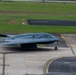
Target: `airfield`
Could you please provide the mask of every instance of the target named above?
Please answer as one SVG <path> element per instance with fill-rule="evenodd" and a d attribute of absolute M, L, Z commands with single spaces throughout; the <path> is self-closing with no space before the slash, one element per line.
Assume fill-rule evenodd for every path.
<path fill-rule="evenodd" d="M 68 3 L 32 3 L 18 2 L 20 3 L 14 2 L 0 2 L 0 33 L 3 34 L 14 34 L 32 32 L 42 32 L 59 33 L 76 33 L 76 26 L 44 26 L 32 26 L 27 24 L 27 23 L 24 25 L 22 25 L 22 21 L 30 19 L 36 19 L 53 20 L 76 20 L 76 4 Z M 76 34 L 56 34 L 54 35 L 60 38 L 59 46 L 59 50 L 55 51 L 54 49 L 54 45 L 38 45 L 38 49 L 36 50 L 23 50 L 18 47 L 19 46 L 5 47 L 0 47 L 0 75 L 44 75 L 48 74 L 47 69 L 48 71 L 48 66 L 52 59 L 64 57 L 68 57 L 75 56 L 76 54 Z"/>
<path fill-rule="evenodd" d="M 47 72 L 48 66 L 47 68 L 48 64 L 46 63 L 55 58 L 66 57 L 75 56 L 76 54 L 76 49 L 75 51 L 76 47 L 76 34 L 62 34 L 58 35 L 57 33 L 57 35 L 55 34 L 56 36 L 60 38 L 59 46 L 59 50 L 54 51 L 56 50 L 54 50 L 54 45 L 47 45 L 43 46 L 42 44 L 42 46 L 38 46 L 38 49 L 36 50 L 22 50 L 18 47 L 17 46 L 15 47 L 0 47 L 0 75 L 44 75 L 48 74 Z"/>

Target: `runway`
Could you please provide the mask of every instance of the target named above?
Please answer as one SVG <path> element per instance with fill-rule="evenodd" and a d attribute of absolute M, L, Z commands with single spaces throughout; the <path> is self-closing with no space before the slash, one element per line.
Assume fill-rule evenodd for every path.
<path fill-rule="evenodd" d="M 47 25 L 52 26 L 76 26 L 76 20 L 43 20 L 37 19 L 39 20 L 33 19 L 28 19 L 27 21 L 29 25 L 45 25 L 49 26 Z"/>

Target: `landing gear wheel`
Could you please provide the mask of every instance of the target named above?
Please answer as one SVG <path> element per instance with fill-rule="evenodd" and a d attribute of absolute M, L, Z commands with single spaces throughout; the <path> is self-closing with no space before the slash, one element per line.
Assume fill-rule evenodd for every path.
<path fill-rule="evenodd" d="M 55 47 L 55 50 L 58 50 L 58 47 Z"/>

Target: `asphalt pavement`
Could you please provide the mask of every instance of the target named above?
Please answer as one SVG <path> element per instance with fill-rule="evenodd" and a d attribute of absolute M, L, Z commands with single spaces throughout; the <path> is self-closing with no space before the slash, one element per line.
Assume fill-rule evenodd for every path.
<path fill-rule="evenodd" d="M 51 62 L 48 68 L 48 75 L 76 75 L 76 57 L 64 57 L 56 59 L 55 60 Z"/>
<path fill-rule="evenodd" d="M 49 26 L 47 25 L 52 26 L 76 26 L 76 20 L 46 20 L 34 19 L 28 19 L 27 21 L 29 25 L 44 25 L 42 26 L 46 25 Z"/>

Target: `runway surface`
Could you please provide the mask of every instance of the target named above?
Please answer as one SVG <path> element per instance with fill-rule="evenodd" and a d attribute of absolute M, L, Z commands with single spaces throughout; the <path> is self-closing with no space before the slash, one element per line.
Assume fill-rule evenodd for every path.
<path fill-rule="evenodd" d="M 49 26 L 47 25 L 52 26 L 76 26 L 76 20 L 42 20 L 38 19 L 40 20 L 32 19 L 28 19 L 27 21 L 29 25 L 45 25 Z"/>

